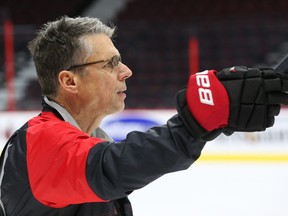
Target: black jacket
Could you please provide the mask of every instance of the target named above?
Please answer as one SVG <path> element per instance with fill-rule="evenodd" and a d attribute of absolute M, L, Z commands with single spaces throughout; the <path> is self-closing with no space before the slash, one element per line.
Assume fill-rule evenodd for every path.
<path fill-rule="evenodd" d="M 0 190 L 0 207 L 5 210 L 7 216 L 97 216 L 111 216 L 118 215 L 132 216 L 132 210 L 127 196 L 135 190 L 143 187 L 166 173 L 187 169 L 199 157 L 204 144 L 197 141 L 188 133 L 178 115 L 168 120 L 166 125 L 151 128 L 146 132 L 132 132 L 127 135 L 126 139 L 121 142 L 116 143 L 99 138 L 91 137 L 77 128 L 65 121 L 57 111 L 44 103 L 44 107 L 40 115 L 31 119 L 18 130 L 11 137 L 2 153 L 1 161 Z"/>

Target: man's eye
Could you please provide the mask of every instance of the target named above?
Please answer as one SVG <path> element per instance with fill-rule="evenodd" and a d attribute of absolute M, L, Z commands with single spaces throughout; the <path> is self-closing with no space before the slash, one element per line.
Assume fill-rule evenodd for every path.
<path fill-rule="evenodd" d="M 107 62 L 104 66 L 104 68 L 114 68 L 114 66 L 112 62 L 113 61 L 111 61 Z"/>

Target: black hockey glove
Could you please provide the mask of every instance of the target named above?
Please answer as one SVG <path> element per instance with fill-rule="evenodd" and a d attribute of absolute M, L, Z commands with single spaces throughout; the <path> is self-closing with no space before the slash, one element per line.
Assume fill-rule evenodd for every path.
<path fill-rule="evenodd" d="M 223 132 L 225 135 L 230 135 L 235 131 L 246 131 L 250 132 L 257 131 L 263 131 L 268 127 L 273 126 L 275 117 L 280 113 L 280 104 L 288 104 L 288 96 L 285 91 L 288 91 L 288 76 L 277 73 L 273 73 L 272 69 L 249 68 L 242 66 L 236 66 L 231 68 L 227 68 L 219 72 L 213 70 L 209 70 L 191 75 L 189 81 L 187 88 L 182 90 L 177 93 L 177 109 L 179 114 L 187 128 L 194 137 L 203 141 L 208 141 L 213 139 Z"/>

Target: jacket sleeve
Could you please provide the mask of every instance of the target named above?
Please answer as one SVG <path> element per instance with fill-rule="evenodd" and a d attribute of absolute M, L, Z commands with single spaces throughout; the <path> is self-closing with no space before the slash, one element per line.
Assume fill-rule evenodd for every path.
<path fill-rule="evenodd" d="M 139 132 L 135 131 L 128 134 L 126 138 L 123 142 L 115 143 L 101 143 L 91 148 L 87 159 L 86 174 L 88 183 L 96 194 L 103 199 L 115 199 L 126 196 L 136 189 L 143 187 L 166 173 L 187 169 L 190 165 L 198 159 L 205 144 L 206 143 L 197 141 L 189 134 L 178 115 L 176 115 L 167 121 L 167 125 L 150 128 L 147 132 Z"/>
<path fill-rule="evenodd" d="M 30 121 L 26 137 L 27 147 L 27 165 L 29 180 L 32 192 L 35 198 L 40 202 L 45 205 L 56 208 L 60 208 L 73 204 L 92 202 L 103 202 L 126 196 L 134 190 L 144 186 L 166 173 L 186 169 L 199 157 L 204 144 L 195 140 L 186 130 L 178 115 L 177 115 L 168 120 L 167 125 L 152 128 L 146 132 L 131 132 L 123 142 L 116 143 L 93 137 L 90 137 L 68 123 L 61 121 L 50 122 L 45 120 L 40 123 L 38 118 Z"/>

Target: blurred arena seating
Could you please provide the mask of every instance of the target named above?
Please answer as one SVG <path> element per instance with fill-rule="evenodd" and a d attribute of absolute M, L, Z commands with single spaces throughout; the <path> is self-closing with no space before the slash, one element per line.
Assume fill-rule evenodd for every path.
<path fill-rule="evenodd" d="M 20 0 L 22 1 L 14 0 L 1 0 L 0 4 L 0 8 L 7 10 L 5 15 L 11 17 L 14 23 L 19 25 L 20 24 L 25 25 L 30 24 L 35 25 L 41 25 L 46 22 L 54 19 L 58 17 L 63 15 L 76 16 L 80 14 L 86 7 L 90 5 L 91 2 L 96 0 L 40 0 L 42 1 L 36 0 Z"/>
<path fill-rule="evenodd" d="M 163 0 L 129 1 L 125 9 L 117 15 L 117 23 L 119 30 L 119 36 L 115 40 L 120 42 L 118 47 L 123 48 L 125 59 L 135 72 L 128 90 L 129 98 L 127 102 L 128 107 L 146 107 L 151 108 L 160 107 L 174 107 L 174 98 L 175 92 L 186 84 L 189 75 L 188 52 L 188 41 L 190 37 L 195 37 L 199 40 L 200 58 L 200 70 L 209 69 L 215 69 L 219 70 L 233 65 L 260 66 L 271 66 L 279 61 L 283 53 L 278 54 L 274 61 L 266 59 L 268 53 L 279 49 L 288 38 L 286 10 L 288 3 L 283 0 L 270 1 L 244 0 L 221 0 L 217 1 L 205 0 L 184 0 L 180 1 L 174 0 L 167 1 Z M 145 103 L 144 96 L 152 102 Z M 281 50 L 287 53 L 288 50 Z"/>
<path fill-rule="evenodd" d="M 264 0 L 260 1 L 256 0 L 219 0 L 215 1 L 211 0 L 168 0 L 170 1 L 162 0 L 150 0 L 140 1 L 134 0 L 136 1 L 128 1 L 126 8 L 128 8 L 117 16 L 120 19 L 137 20 L 141 19 L 160 20 L 173 21 L 198 19 L 205 20 L 214 20 L 225 19 L 229 17 L 235 17 L 242 19 L 248 16 L 262 16 L 262 18 L 274 16 L 282 17 L 285 16 L 287 9 L 287 1 L 283 0 Z"/>
<path fill-rule="evenodd" d="M 197 38 L 199 42 L 199 61 L 200 70 L 209 69 L 215 69 L 220 70 L 225 67 L 236 65 L 257 66 L 274 66 L 287 51 L 288 25 L 287 21 L 288 16 L 286 12 L 288 4 L 285 0 L 264 1 L 250 0 L 184 0 L 180 1 L 148 0 L 143 1 L 137 0 L 126 0 L 126 5 L 124 9 L 114 16 L 113 22 L 118 28 L 114 43 L 123 56 L 123 60 L 131 69 L 134 73 L 131 79 L 127 80 L 128 86 L 126 107 L 131 109 L 140 108 L 174 108 L 175 100 L 175 93 L 186 85 L 189 74 L 189 51 L 188 42 L 190 38 Z M 10 8 L 10 17 L 17 26 L 15 28 L 18 33 L 15 37 L 16 62 L 17 77 L 23 67 L 26 67 L 29 60 L 29 55 L 26 49 L 27 42 L 33 37 L 35 29 L 41 24 L 65 14 L 72 16 L 81 15 L 82 11 L 90 5 L 92 1 L 74 0 L 68 1 L 44 0 L 46 1 L 27 0 L 19 2 L 15 0 L 8 0 L 0 6 Z M 39 109 L 40 105 L 39 101 L 41 97 L 39 86 L 34 77 L 27 84 L 24 93 L 17 102 L 17 108 L 25 110 L 32 109 Z M 0 56 L 0 84 L 3 79 L 3 57 Z"/>

